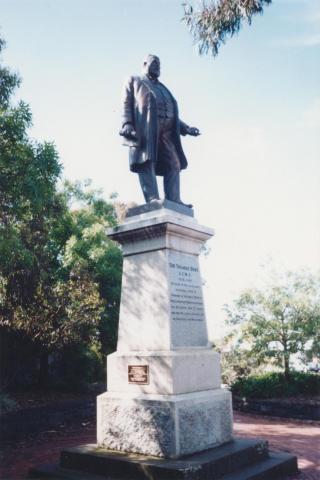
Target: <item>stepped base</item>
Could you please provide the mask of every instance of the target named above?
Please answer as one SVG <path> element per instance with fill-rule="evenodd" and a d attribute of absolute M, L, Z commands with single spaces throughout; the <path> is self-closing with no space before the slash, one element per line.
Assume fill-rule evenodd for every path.
<path fill-rule="evenodd" d="M 92 480 L 135 480 L 151 479 L 156 480 L 213 480 L 217 479 L 226 480 L 271 480 L 280 479 L 297 472 L 297 461 L 295 456 L 282 453 L 269 453 L 267 443 L 262 441 L 243 439 L 237 439 L 223 446 L 174 460 L 157 458 L 131 454 L 123 454 L 102 449 L 95 445 L 87 445 L 62 451 L 60 465 L 49 465 L 36 468 L 30 472 L 29 479 Z"/>

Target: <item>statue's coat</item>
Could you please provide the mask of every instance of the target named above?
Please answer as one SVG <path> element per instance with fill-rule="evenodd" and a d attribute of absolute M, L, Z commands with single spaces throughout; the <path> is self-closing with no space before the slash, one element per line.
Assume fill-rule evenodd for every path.
<path fill-rule="evenodd" d="M 154 162 L 155 166 L 155 171 L 157 175 L 163 175 L 163 164 L 161 154 L 157 147 L 158 141 L 158 121 L 156 100 L 149 86 L 151 82 L 146 76 L 141 77 L 135 76 L 131 76 L 126 83 L 124 90 L 122 126 L 130 122 L 135 128 L 137 136 L 137 141 L 128 140 L 124 138 L 124 144 L 130 147 L 129 159 L 131 172 L 139 172 L 139 166 L 148 160 Z M 172 133 L 174 142 L 178 155 L 181 169 L 187 168 L 187 160 L 184 154 L 181 143 L 180 135 L 186 135 L 187 125 L 179 119 L 178 108 L 177 103 L 169 90 L 162 84 L 162 85 L 169 93 L 173 101 L 175 114 L 174 117 L 175 127 Z"/>

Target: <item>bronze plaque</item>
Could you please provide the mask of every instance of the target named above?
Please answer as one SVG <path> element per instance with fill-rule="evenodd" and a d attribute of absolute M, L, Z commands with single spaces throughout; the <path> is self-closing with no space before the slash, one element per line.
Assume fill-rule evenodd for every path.
<path fill-rule="evenodd" d="M 147 365 L 128 365 L 128 382 L 133 384 L 137 384 L 144 385 L 149 384 L 149 366 Z"/>

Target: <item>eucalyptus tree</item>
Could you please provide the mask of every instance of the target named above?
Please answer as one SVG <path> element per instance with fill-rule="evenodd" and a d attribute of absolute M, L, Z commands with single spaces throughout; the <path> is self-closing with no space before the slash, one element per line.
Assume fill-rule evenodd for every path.
<path fill-rule="evenodd" d="M 188 1 L 183 4 L 184 8 L 184 15 L 182 20 L 186 23 L 193 37 L 194 43 L 198 46 L 199 54 L 210 54 L 217 56 L 221 45 L 225 43 L 227 39 L 233 36 L 239 32 L 244 22 L 246 22 L 250 25 L 255 14 L 262 14 L 265 6 L 271 4 L 272 0 L 203 0 L 200 2 Z"/>

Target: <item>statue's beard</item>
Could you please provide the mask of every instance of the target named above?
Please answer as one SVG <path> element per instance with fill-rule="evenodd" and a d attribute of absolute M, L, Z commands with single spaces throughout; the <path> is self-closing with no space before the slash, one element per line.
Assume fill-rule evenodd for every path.
<path fill-rule="evenodd" d="M 158 77 L 160 76 L 160 73 L 151 72 L 147 72 L 147 76 L 152 79 L 154 80 L 159 78 Z"/>

